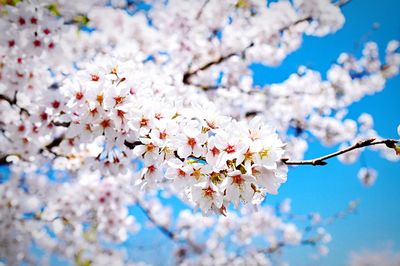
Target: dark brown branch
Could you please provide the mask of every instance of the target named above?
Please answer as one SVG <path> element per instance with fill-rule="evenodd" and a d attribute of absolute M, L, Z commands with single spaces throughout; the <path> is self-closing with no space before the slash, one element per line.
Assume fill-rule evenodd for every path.
<path fill-rule="evenodd" d="M 376 140 L 375 138 L 371 138 L 366 140 L 360 141 L 348 147 L 333 153 L 313 159 L 308 160 L 292 161 L 291 160 L 287 158 L 283 158 L 281 161 L 287 165 L 307 165 L 320 166 L 325 165 L 327 164 L 326 160 L 340 155 L 351 151 L 357 149 L 369 146 L 377 145 L 381 145 L 383 144 L 387 146 L 389 148 L 395 148 L 395 144 L 399 143 L 399 140 L 391 139 Z"/>
<path fill-rule="evenodd" d="M 268 248 L 260 250 L 258 251 L 265 253 L 270 254 L 275 252 L 279 250 L 287 245 L 285 242 L 278 242 L 277 244 Z M 316 239 L 308 238 L 310 239 L 305 239 L 300 242 L 301 245 L 309 245 L 314 246 L 316 245 L 318 240 Z"/>
<path fill-rule="evenodd" d="M 48 152 L 52 152 L 52 148 L 59 146 L 64 139 L 64 136 L 61 136 L 54 138 L 52 141 L 43 148 L 38 151 L 41 153 L 45 150 L 50 151 Z"/>
<path fill-rule="evenodd" d="M 244 56 L 245 52 L 250 48 L 254 46 L 253 42 L 250 43 L 250 44 L 241 51 L 237 52 L 232 52 L 226 55 L 222 56 L 221 56 L 215 60 L 211 61 L 200 67 L 192 71 L 189 70 L 183 74 L 183 83 L 189 85 L 190 83 L 190 78 L 195 75 L 199 72 L 207 69 L 214 65 L 217 65 L 225 61 L 234 56 L 240 56 L 240 55 Z"/>
<path fill-rule="evenodd" d="M 51 124 L 55 126 L 65 127 L 69 127 L 71 123 L 72 122 L 65 122 L 51 121 Z"/>
<path fill-rule="evenodd" d="M 12 99 L 5 95 L 1 94 L 0 95 L 0 100 L 2 100 L 6 101 L 11 105 L 17 104 L 16 103 L 16 98 Z"/>
<path fill-rule="evenodd" d="M 9 97 L 5 95 L 1 94 L 0 95 L 0 100 L 6 101 L 7 102 L 11 105 L 16 107 L 19 108 L 20 112 L 20 114 L 25 113 L 29 116 L 30 114 L 28 110 L 24 108 L 19 106 L 17 103 L 17 99 L 16 94 L 12 100 L 10 97 Z"/>
<path fill-rule="evenodd" d="M 126 139 L 124 142 L 124 145 L 130 149 L 134 149 L 136 146 L 144 144 L 140 141 L 128 142 Z"/>
<path fill-rule="evenodd" d="M 7 158 L 7 156 L 3 156 L 1 157 L 0 158 L 0 166 L 4 165 L 8 165 L 10 163 L 6 160 Z"/>

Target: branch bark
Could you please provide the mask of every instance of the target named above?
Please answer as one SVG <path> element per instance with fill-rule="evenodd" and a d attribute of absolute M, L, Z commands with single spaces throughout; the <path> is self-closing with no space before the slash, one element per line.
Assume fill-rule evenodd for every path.
<path fill-rule="evenodd" d="M 395 148 L 395 144 L 399 143 L 399 140 L 391 139 L 376 140 L 375 138 L 371 138 L 366 140 L 360 141 L 348 147 L 333 153 L 323 156 L 314 159 L 306 160 L 293 161 L 288 158 L 283 158 L 281 161 L 287 165 L 305 165 L 322 166 L 327 164 L 326 160 L 340 155 L 349 152 L 353 150 L 358 149 L 369 146 L 378 145 L 385 145 L 389 148 Z"/>

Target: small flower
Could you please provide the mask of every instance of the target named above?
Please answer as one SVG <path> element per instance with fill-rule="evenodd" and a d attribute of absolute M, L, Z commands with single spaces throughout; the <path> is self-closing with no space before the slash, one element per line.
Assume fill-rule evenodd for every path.
<path fill-rule="evenodd" d="M 278 168 L 274 170 L 271 170 L 265 167 L 256 165 L 251 167 L 251 171 L 252 175 L 256 177 L 258 183 L 263 186 L 267 193 L 275 195 L 278 194 L 278 190 L 282 183 L 285 183 L 287 179 L 287 174 L 288 170 L 286 165 L 282 164 L 279 164 Z M 247 169 L 250 167 L 246 167 Z"/>
<path fill-rule="evenodd" d="M 140 141 L 144 144 L 140 145 L 137 145 L 133 150 L 133 154 L 136 156 L 143 156 L 145 160 L 153 160 L 159 157 L 159 153 L 160 151 L 159 147 L 155 145 L 155 143 L 149 138 L 141 138 Z"/>
<path fill-rule="evenodd" d="M 272 170 L 277 168 L 277 163 L 282 157 L 284 151 L 282 147 L 284 146 L 277 134 L 273 134 L 254 142 L 254 149 L 256 149 L 256 153 L 254 156 L 254 160 L 255 164 L 259 165 Z"/>
<path fill-rule="evenodd" d="M 223 181 L 221 185 L 222 187 L 226 188 L 226 199 L 233 202 L 236 207 L 240 206 L 239 205 L 240 199 L 244 200 L 246 203 L 251 202 L 254 194 L 254 189 L 253 191 L 252 185 L 256 180 L 254 176 L 246 174 L 242 174 L 239 170 L 235 170 L 235 171 L 228 173 L 228 175 Z"/>
<path fill-rule="evenodd" d="M 284 242 L 291 245 L 295 245 L 299 243 L 301 240 L 302 235 L 301 233 L 295 225 L 291 223 L 287 224 L 285 224 L 283 228 L 283 238 Z"/>
<path fill-rule="evenodd" d="M 183 130 L 183 134 L 178 135 L 176 139 L 176 144 L 178 145 L 177 154 L 182 158 L 186 158 L 192 155 L 196 157 L 201 157 L 204 153 L 205 149 L 202 145 L 206 142 L 207 138 L 206 134 L 202 133 L 198 126 L 198 123 L 194 121 L 189 121 Z"/>
<path fill-rule="evenodd" d="M 217 168 L 221 168 L 222 169 L 226 163 L 226 160 L 224 156 L 223 155 L 222 150 L 218 149 L 215 143 L 215 137 L 213 136 L 209 138 L 209 140 L 207 142 L 207 152 L 205 158 L 207 163 L 212 165 Z"/>
<path fill-rule="evenodd" d="M 358 177 L 361 182 L 364 186 L 371 186 L 375 183 L 377 176 L 377 171 L 371 168 L 367 168 L 363 167 L 365 168 L 361 168 L 358 173 Z"/>
<path fill-rule="evenodd" d="M 222 207 L 223 201 L 223 196 L 220 190 L 216 185 L 211 182 L 205 181 L 207 182 L 201 182 L 197 184 L 192 187 L 192 195 L 193 201 L 197 203 L 203 213 L 207 213 L 214 205 L 218 210 Z"/>

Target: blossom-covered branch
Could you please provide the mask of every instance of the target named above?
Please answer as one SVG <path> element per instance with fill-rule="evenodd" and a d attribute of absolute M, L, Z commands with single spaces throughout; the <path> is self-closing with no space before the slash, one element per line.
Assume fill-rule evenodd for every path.
<path fill-rule="evenodd" d="M 183 75 L 183 83 L 190 85 L 195 85 L 190 82 L 191 77 L 195 75 L 199 72 L 206 70 L 213 66 L 224 62 L 234 56 L 245 57 L 247 50 L 255 45 L 255 42 L 250 42 L 246 47 L 239 51 L 231 52 L 225 55 L 221 55 L 220 57 L 205 64 L 193 70 L 189 68 Z M 306 16 L 295 21 L 290 25 L 285 25 L 277 31 L 281 34 L 285 31 L 303 22 L 308 22 L 313 20 L 313 16 Z M 335 3 L 336 6 L 341 7 L 349 3 L 352 0 L 340 0 Z M 208 1 L 206 1 L 201 8 L 199 14 L 195 17 L 199 17 Z M 238 3 L 242 3 L 243 5 L 247 5 L 247 1 L 241 1 L 239 0 Z"/>

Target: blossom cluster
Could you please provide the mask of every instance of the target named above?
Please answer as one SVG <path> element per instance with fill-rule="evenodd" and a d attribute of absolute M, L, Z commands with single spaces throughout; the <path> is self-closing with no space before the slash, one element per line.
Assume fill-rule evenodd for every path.
<path fill-rule="evenodd" d="M 231 202 L 238 208 L 240 201 L 248 203 L 258 203 L 269 193 L 276 194 L 281 183 L 285 182 L 287 169 L 280 161 L 284 152 L 282 142 L 272 128 L 265 125 L 258 118 L 240 122 L 218 113 L 218 109 L 205 97 L 200 97 L 190 90 L 179 89 L 167 83 L 155 82 L 146 78 L 146 73 L 131 62 L 115 61 L 115 66 L 106 61 L 99 61 L 96 68 L 90 68 L 77 72 L 76 77 L 60 88 L 60 92 L 67 101 L 60 104 L 60 114 L 56 122 L 68 124 L 65 134 L 65 138 L 56 152 L 67 157 L 82 152 L 80 148 L 97 140 L 98 144 L 102 146 L 96 154 L 87 156 L 78 167 L 92 169 L 102 169 L 105 176 L 116 176 L 127 172 L 133 159 L 142 159 L 143 168 L 135 183 L 144 187 L 152 187 L 165 183 L 169 184 L 186 199 L 198 206 L 205 213 L 212 209 L 224 212 Z M 169 81 L 160 75 L 160 81 Z"/>

